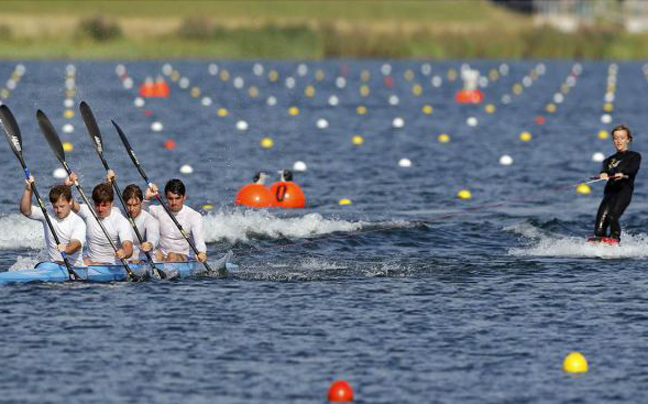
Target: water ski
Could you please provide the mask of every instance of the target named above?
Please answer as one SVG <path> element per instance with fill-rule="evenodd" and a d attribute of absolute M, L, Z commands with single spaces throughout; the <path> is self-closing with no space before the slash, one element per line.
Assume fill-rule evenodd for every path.
<path fill-rule="evenodd" d="M 619 241 L 618 239 L 610 237 L 589 237 L 587 241 L 591 243 L 601 243 L 609 245 L 618 245 Z"/>

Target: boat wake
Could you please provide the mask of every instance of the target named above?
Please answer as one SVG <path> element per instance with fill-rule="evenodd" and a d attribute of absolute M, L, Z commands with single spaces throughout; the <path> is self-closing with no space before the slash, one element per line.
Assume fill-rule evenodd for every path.
<path fill-rule="evenodd" d="M 524 257 L 582 257 L 613 259 L 626 258 L 648 258 L 648 235 L 642 233 L 634 235 L 622 233 L 622 242 L 618 245 L 608 245 L 600 243 L 589 243 L 582 237 L 568 236 L 555 233 L 539 228 L 530 223 L 526 222 L 507 227 L 503 230 L 520 235 L 525 239 L 526 246 L 508 249 L 508 253 L 513 256 Z"/>

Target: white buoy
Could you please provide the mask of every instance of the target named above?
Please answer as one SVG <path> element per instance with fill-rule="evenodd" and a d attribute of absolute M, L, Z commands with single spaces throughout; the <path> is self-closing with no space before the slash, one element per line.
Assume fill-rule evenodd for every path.
<path fill-rule="evenodd" d="M 126 72 L 126 67 L 122 64 L 118 64 L 115 69 L 115 73 L 119 76 L 121 76 L 125 74 Z"/>
<path fill-rule="evenodd" d="M 75 75 L 76 71 L 76 67 L 73 65 L 71 64 L 66 67 L 66 74 L 69 76 Z"/>
<path fill-rule="evenodd" d="M 523 86 L 528 88 L 529 87 L 533 84 L 531 77 L 527 76 L 525 76 L 522 81 Z"/>
<path fill-rule="evenodd" d="M 604 154 L 600 152 L 597 152 L 593 154 L 591 158 L 593 162 L 603 162 L 605 158 L 605 156 Z"/>
<path fill-rule="evenodd" d="M 211 104 L 213 103 L 211 98 L 206 96 L 207 97 L 203 97 L 201 101 L 201 104 L 206 107 L 213 105 Z"/>
<path fill-rule="evenodd" d="M 410 160 L 406 158 L 403 158 L 399 160 L 398 165 L 403 168 L 407 168 L 411 167 L 412 164 Z"/>
<path fill-rule="evenodd" d="M 248 128 L 248 124 L 246 121 L 242 120 L 241 120 L 237 122 L 236 125 L 237 130 L 242 131 L 246 131 Z"/>
<path fill-rule="evenodd" d="M 395 128 L 400 128 L 404 127 L 405 123 L 403 118 L 399 117 L 393 119 L 392 126 Z"/>
<path fill-rule="evenodd" d="M 562 93 L 555 93 L 553 97 L 554 102 L 557 104 L 559 104 L 563 102 L 564 101 L 564 97 Z"/>
<path fill-rule="evenodd" d="M 21 76 L 25 73 L 26 69 L 24 65 L 22 64 L 18 64 L 15 68 L 15 72 L 19 75 Z"/>
<path fill-rule="evenodd" d="M 68 98 L 64 100 L 64 106 L 67 108 L 73 108 L 74 106 L 74 100 Z"/>
<path fill-rule="evenodd" d="M 381 73 L 385 76 L 390 75 L 392 70 L 392 66 L 388 64 L 383 64 L 381 67 Z"/>
<path fill-rule="evenodd" d="M 606 92 L 605 96 L 604 98 L 606 102 L 610 102 L 610 103 L 615 101 L 615 94 L 611 92 Z"/>
<path fill-rule="evenodd" d="M 186 164 L 181 166 L 179 171 L 183 174 L 191 174 L 195 171 L 194 170 L 191 165 Z"/>
<path fill-rule="evenodd" d="M 55 169 L 52 174 L 54 178 L 61 179 L 63 179 L 67 177 L 68 175 L 65 169 L 61 167 Z"/>
<path fill-rule="evenodd" d="M 255 63 L 255 64 L 253 67 L 253 72 L 255 76 L 259 76 L 263 75 L 264 71 L 264 66 L 259 63 Z"/>
<path fill-rule="evenodd" d="M 72 124 L 66 123 L 68 124 L 63 125 L 62 129 L 64 133 L 70 133 L 74 132 L 74 126 Z"/>
<path fill-rule="evenodd" d="M 74 90 L 76 86 L 74 78 L 69 78 L 65 80 L 65 86 L 67 90 Z"/>
<path fill-rule="evenodd" d="M 566 80 L 565 79 L 565 84 L 570 87 L 572 87 L 576 85 L 577 80 L 575 76 L 568 76 Z"/>
<path fill-rule="evenodd" d="M 432 71 L 432 66 L 428 63 L 426 63 L 421 66 L 421 73 L 426 76 L 430 75 Z"/>
<path fill-rule="evenodd" d="M 159 132 L 163 130 L 163 125 L 161 122 L 157 121 L 156 121 L 151 124 L 151 130 L 155 132 Z"/>
<path fill-rule="evenodd" d="M 502 96 L 501 100 L 502 104 L 510 104 L 511 100 L 511 96 L 507 94 L 506 94 Z"/>
<path fill-rule="evenodd" d="M 294 88 L 296 84 L 296 80 L 292 77 L 288 77 L 287 79 L 286 77 L 285 84 L 286 88 L 291 89 L 293 89 Z"/>
<path fill-rule="evenodd" d="M 277 100 L 276 97 L 273 96 L 269 96 L 266 102 L 267 102 L 267 105 L 272 106 L 276 105 L 277 104 Z"/>
<path fill-rule="evenodd" d="M 321 118 L 317 120 L 316 126 L 320 129 L 324 129 L 328 128 L 329 124 L 327 120 L 323 118 Z"/>
<path fill-rule="evenodd" d="M 337 106 L 339 103 L 339 98 L 335 95 L 331 95 L 328 100 L 328 104 L 331 106 Z"/>
<path fill-rule="evenodd" d="M 293 165 L 293 171 L 299 172 L 303 172 L 307 170 L 307 166 L 305 162 L 301 161 L 295 161 Z"/>
<path fill-rule="evenodd" d="M 612 120 L 612 118 L 610 114 L 603 114 L 601 117 L 601 122 L 605 124 L 609 124 Z"/>
<path fill-rule="evenodd" d="M 511 156 L 507 155 L 502 155 L 499 160 L 499 163 L 502 165 L 508 166 L 512 165 L 514 160 L 513 159 Z"/>
<path fill-rule="evenodd" d="M 477 118 L 473 117 L 468 117 L 470 118 L 467 118 L 466 122 L 468 126 L 474 127 L 478 125 L 478 121 Z"/>
<path fill-rule="evenodd" d="M 308 67 L 307 65 L 302 63 L 298 67 L 297 72 L 299 76 L 305 76 L 308 72 Z"/>
<path fill-rule="evenodd" d="M 173 68 L 171 64 L 167 63 L 163 65 L 162 70 L 163 74 L 167 76 L 171 75 Z"/>
<path fill-rule="evenodd" d="M 233 84 L 235 88 L 239 89 L 243 88 L 245 83 L 243 78 L 239 76 L 238 76 L 233 80 Z"/>
<path fill-rule="evenodd" d="M 140 97 L 136 97 L 133 102 L 135 107 L 142 107 L 145 105 L 145 101 L 144 99 Z"/>
<path fill-rule="evenodd" d="M 8 81 L 7 79 L 6 86 L 7 88 L 12 91 L 16 88 L 17 84 L 15 80 L 11 79 L 9 79 Z"/>
<path fill-rule="evenodd" d="M 129 90 L 133 88 L 134 83 L 132 78 L 128 77 L 124 79 L 122 83 L 124 88 L 125 89 Z"/>
<path fill-rule="evenodd" d="M 218 65 L 212 63 L 212 64 L 209 65 L 208 70 L 209 74 L 213 76 L 217 75 L 219 70 L 219 69 Z"/>
<path fill-rule="evenodd" d="M 438 87 L 437 88 L 441 86 L 443 82 L 443 80 L 440 76 L 436 75 L 431 79 L 431 83 L 434 87 Z"/>
<path fill-rule="evenodd" d="M 346 79 L 343 77 L 337 77 L 336 80 L 336 86 L 341 89 L 345 87 L 346 85 Z"/>
<path fill-rule="evenodd" d="M 188 88 L 190 84 L 190 80 L 186 77 L 182 77 L 179 81 L 179 87 L 183 89 L 187 89 Z"/>
<path fill-rule="evenodd" d="M 388 100 L 389 104 L 393 106 L 394 106 L 398 105 L 400 101 L 398 96 L 394 95 L 391 95 Z"/>

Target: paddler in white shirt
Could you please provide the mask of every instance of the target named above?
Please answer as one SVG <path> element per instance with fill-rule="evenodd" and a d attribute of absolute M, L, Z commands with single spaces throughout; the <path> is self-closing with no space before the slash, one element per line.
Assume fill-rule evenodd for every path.
<path fill-rule="evenodd" d="M 32 205 L 32 192 L 31 183 L 35 182 L 34 178 L 30 176 L 20 202 L 20 210 L 23 215 L 30 219 L 42 222 L 44 229 L 44 233 L 49 259 L 55 262 L 62 262 L 61 252 L 65 252 L 72 266 L 83 266 L 82 247 L 86 237 L 86 226 L 83 220 L 72 211 L 73 202 L 70 186 L 59 185 L 52 188 L 49 193 L 49 198 L 53 209 L 47 213 L 61 244 L 57 245 L 46 222 L 45 216 L 39 207 Z"/>
<path fill-rule="evenodd" d="M 148 212 L 142 210 L 143 194 L 141 188 L 134 184 L 129 184 L 122 192 L 122 197 L 125 202 L 128 212 L 133 219 L 144 241 L 140 246 L 137 238 L 133 232 L 134 247 L 132 262 L 139 262 L 147 259 L 145 252 L 152 252 L 157 246 L 159 242 L 159 224 L 157 219 Z"/>
<path fill-rule="evenodd" d="M 203 233 L 203 218 L 201 214 L 193 209 L 184 205 L 186 198 L 186 188 L 180 179 L 173 179 L 167 182 L 164 191 L 168 207 L 171 213 L 182 227 L 187 235 L 191 238 L 198 252 L 196 259 L 202 262 L 207 262 L 206 245 Z M 156 184 L 151 184 L 145 192 L 143 208 L 148 211 L 158 220 L 160 227 L 160 239 L 159 248 L 156 252 L 156 260 L 165 261 L 185 261 L 189 258 L 190 246 L 162 206 L 150 206 L 150 199 L 159 193 Z"/>
<path fill-rule="evenodd" d="M 87 233 L 87 250 L 83 260 L 86 265 L 101 264 L 114 264 L 119 263 L 118 259 L 127 259 L 133 255 L 133 235 L 129 222 L 117 208 L 113 208 L 114 195 L 112 187 L 108 184 L 102 183 L 93 188 L 92 197 L 95 212 L 107 231 L 113 243 L 118 249 L 114 251 L 97 221 L 92 214 L 89 206 L 73 201 L 72 210 L 85 220 Z M 77 175 L 73 173 L 65 179 L 66 186 L 71 186 L 77 179 Z"/>

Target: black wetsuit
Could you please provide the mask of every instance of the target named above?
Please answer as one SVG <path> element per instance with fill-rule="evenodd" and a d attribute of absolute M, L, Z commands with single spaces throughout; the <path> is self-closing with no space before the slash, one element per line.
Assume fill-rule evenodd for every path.
<path fill-rule="evenodd" d="M 632 151 L 616 152 L 604 161 L 601 173 L 606 173 L 611 177 L 617 173 L 621 173 L 629 178 L 617 179 L 609 179 L 605 187 L 603 199 L 598 210 L 595 227 L 595 235 L 598 237 L 606 237 L 608 226 L 610 229 L 610 237 L 620 239 L 621 229 L 619 219 L 631 201 L 632 196 L 634 189 L 634 181 L 637 173 L 640 167 L 641 157 L 639 153 Z"/>

